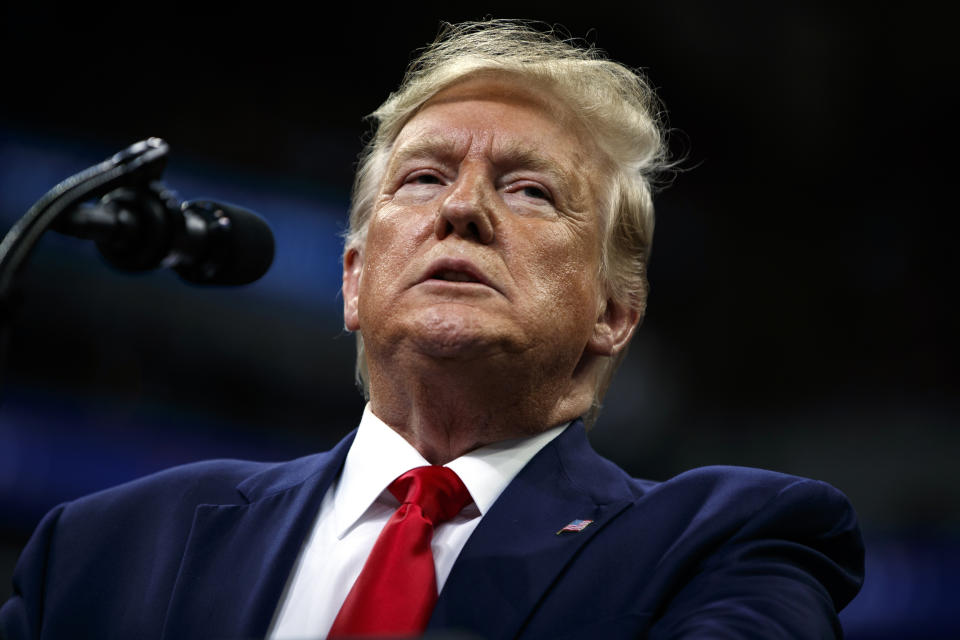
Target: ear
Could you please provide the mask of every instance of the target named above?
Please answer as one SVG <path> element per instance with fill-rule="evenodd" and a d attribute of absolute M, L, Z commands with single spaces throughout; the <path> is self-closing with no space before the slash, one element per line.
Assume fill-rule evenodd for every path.
<path fill-rule="evenodd" d="M 360 329 L 358 308 L 359 300 L 359 290 L 363 264 L 362 256 L 358 250 L 354 248 L 348 250 L 344 256 L 343 264 L 342 292 L 344 303 L 344 327 L 350 331 L 356 331 Z"/>
<path fill-rule="evenodd" d="M 626 347 L 639 323 L 642 315 L 640 310 L 628 306 L 610 297 L 604 305 L 594 326 L 594 330 L 587 347 L 591 353 L 604 356 L 614 356 Z"/>

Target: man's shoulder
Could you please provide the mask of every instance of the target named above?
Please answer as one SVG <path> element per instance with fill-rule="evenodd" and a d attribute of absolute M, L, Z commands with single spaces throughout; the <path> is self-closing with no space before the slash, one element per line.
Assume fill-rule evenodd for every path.
<path fill-rule="evenodd" d="M 863 550 L 856 513 L 848 498 L 839 490 L 826 482 L 768 470 L 733 466 L 710 466 L 689 470 L 662 482 L 643 484 L 644 491 L 622 515 L 617 529 L 621 531 L 643 531 L 648 543 L 663 550 L 663 555 L 681 559 L 675 564 L 693 571 L 738 553 L 738 549 L 765 544 L 783 545 L 796 544 L 815 550 L 848 566 L 844 576 L 862 574 Z M 845 601 L 852 597 L 858 585 L 853 581 L 844 581 L 836 589 Z"/>
<path fill-rule="evenodd" d="M 148 635 L 157 635 L 165 622 L 163 616 L 181 570 L 191 537 L 209 525 L 211 513 L 232 520 L 239 515 L 255 514 L 251 521 L 259 523 L 248 531 L 246 541 L 262 535 L 265 540 L 275 539 L 282 527 L 270 529 L 283 513 L 276 505 L 300 504 L 306 519 L 342 456 L 349 437 L 332 451 L 280 463 L 239 460 L 212 460 L 175 467 L 59 505 L 44 517 L 22 553 L 14 574 L 14 596 L 0 612 L 0 637 L 13 628 L 39 628 L 42 620 L 55 621 L 53 628 L 74 629 L 101 630 L 128 623 L 135 630 L 152 629 Z M 115 612 L 129 609 L 138 613 L 117 617 Z M 205 557 L 217 548 L 202 548 L 197 553 Z M 145 633 L 120 633 L 116 636 L 139 637 Z"/>
<path fill-rule="evenodd" d="M 635 585 L 639 592 L 674 595 L 683 591 L 683 598 L 696 599 L 713 591 L 720 593 L 727 584 L 738 584 L 733 577 L 739 571 L 753 571 L 756 576 L 788 574 L 815 586 L 816 593 L 827 594 L 838 609 L 854 597 L 861 583 L 863 572 L 863 545 L 855 511 L 848 498 L 839 490 L 826 482 L 768 470 L 733 466 L 707 466 L 686 471 L 661 482 L 628 479 L 635 492 L 627 508 L 597 536 L 606 544 L 594 545 L 585 557 L 595 566 L 630 566 L 644 579 Z M 775 579 L 755 578 L 772 592 L 780 593 L 797 585 L 774 585 Z M 666 599 L 656 606 L 666 606 Z"/>
<path fill-rule="evenodd" d="M 677 518 L 701 519 L 714 517 L 732 524 L 737 521 L 742 522 L 762 512 L 780 512 L 791 519 L 803 516 L 808 511 L 830 514 L 835 517 L 853 512 L 846 495 L 826 482 L 780 472 L 757 468 L 719 465 L 695 468 L 681 473 L 663 481 L 652 481 L 633 478 L 629 481 L 637 492 L 635 501 L 667 508 Z"/>
<path fill-rule="evenodd" d="M 266 462 L 232 459 L 215 459 L 189 463 L 164 470 L 76 499 L 62 506 L 61 522 L 79 518 L 88 523 L 96 520 L 99 513 L 114 519 L 124 512 L 143 512 L 161 514 L 156 517 L 171 517 L 178 511 L 192 513 L 195 507 L 206 504 L 219 505 L 244 505 L 258 497 L 300 484 L 312 475 L 319 472 L 330 459 L 330 451 L 281 462 Z"/>
<path fill-rule="evenodd" d="M 745 509 L 752 510 L 781 494 L 799 492 L 830 501 L 847 502 L 844 495 L 827 483 L 781 472 L 758 468 L 728 465 L 703 466 L 684 471 L 664 480 L 657 480 L 638 477 L 596 451 L 589 443 L 583 425 L 578 421 L 553 442 L 553 449 L 558 452 L 563 472 L 584 492 L 592 495 L 599 504 L 624 499 L 638 503 L 662 500 L 692 509 L 732 502 L 739 504 Z"/>
<path fill-rule="evenodd" d="M 624 501 L 647 507 L 668 507 L 674 514 L 691 516 L 704 510 L 719 509 L 734 514 L 749 515 L 766 505 L 779 503 L 797 496 L 803 501 L 834 505 L 842 510 L 849 508 L 849 503 L 842 493 L 827 483 L 781 472 L 757 468 L 727 465 L 702 466 L 685 471 L 664 480 L 639 478 L 599 453 L 590 445 L 583 424 L 577 421 L 553 442 L 549 449 L 556 452 L 563 472 L 572 483 L 599 504 Z"/>
<path fill-rule="evenodd" d="M 718 498 L 731 495 L 742 497 L 754 495 L 759 499 L 768 498 L 794 485 L 809 485 L 831 489 L 830 485 L 821 481 L 777 471 L 759 468 L 727 465 L 713 465 L 694 468 L 680 473 L 666 480 L 647 484 L 652 491 L 685 491 L 700 495 Z"/>
<path fill-rule="evenodd" d="M 229 459 L 215 459 L 189 463 L 162 470 L 73 500 L 72 505 L 87 507 L 129 500 L 150 500 L 172 495 L 189 502 L 226 503 L 237 500 L 236 486 L 247 478 L 275 467 L 284 463 Z"/>
<path fill-rule="evenodd" d="M 640 529 L 667 547 L 689 544 L 704 550 L 726 539 L 771 536 L 798 539 L 845 532 L 859 539 L 856 513 L 846 495 L 827 482 L 765 469 L 736 466 L 705 466 L 688 470 L 661 481 L 636 478 L 604 459 L 607 469 L 604 473 L 610 486 L 610 477 L 618 476 L 628 491 L 622 497 L 629 505 L 616 520 L 611 532 L 632 535 Z"/>

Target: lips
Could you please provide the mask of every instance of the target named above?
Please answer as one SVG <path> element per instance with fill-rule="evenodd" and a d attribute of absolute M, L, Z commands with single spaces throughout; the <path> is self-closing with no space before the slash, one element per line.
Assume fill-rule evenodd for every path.
<path fill-rule="evenodd" d="M 446 282 L 480 284 L 496 289 L 480 270 L 469 261 L 457 258 L 442 258 L 433 262 L 420 282 L 425 282 L 434 280 Z"/>

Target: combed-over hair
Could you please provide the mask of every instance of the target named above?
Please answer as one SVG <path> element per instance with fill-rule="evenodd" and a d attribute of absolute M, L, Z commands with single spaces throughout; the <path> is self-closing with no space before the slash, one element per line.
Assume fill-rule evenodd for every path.
<path fill-rule="evenodd" d="M 654 230 L 652 179 L 665 165 L 665 147 L 658 100 L 643 75 L 607 58 L 601 50 L 560 38 L 553 30 L 539 30 L 527 21 L 491 20 L 443 26 L 436 40 L 411 63 L 400 86 L 372 115 L 376 129 L 361 155 L 353 189 L 349 225 L 344 251 L 363 248 L 373 208 L 395 140 L 404 126 L 427 101 L 442 90 L 479 75 L 490 75 L 536 87 L 566 104 L 606 157 L 601 160 L 612 169 L 602 218 L 603 250 L 599 276 L 609 296 L 644 314 L 647 294 L 646 269 Z M 601 399 L 626 350 L 621 351 L 598 382 L 591 411 L 585 418 L 588 426 L 596 419 Z M 368 374 L 361 332 L 357 332 L 357 380 L 368 397 Z"/>

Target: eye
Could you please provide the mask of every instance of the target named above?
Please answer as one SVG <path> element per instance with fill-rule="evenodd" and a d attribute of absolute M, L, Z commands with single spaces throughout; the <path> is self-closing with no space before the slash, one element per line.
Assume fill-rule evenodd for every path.
<path fill-rule="evenodd" d="M 435 185 L 442 184 L 442 180 L 440 176 L 435 173 L 428 171 L 420 171 L 410 174 L 404 181 L 404 185 Z"/>
<path fill-rule="evenodd" d="M 414 176 L 407 181 L 409 182 L 419 184 L 440 184 L 440 180 L 439 177 L 433 174 L 426 173 L 422 173 Z"/>
<path fill-rule="evenodd" d="M 549 186 L 538 180 L 524 178 L 512 179 L 508 177 L 503 193 L 504 202 L 516 213 L 531 217 L 553 216 L 557 214 L 558 210 L 554 195 Z"/>
<path fill-rule="evenodd" d="M 437 196 L 448 182 L 442 173 L 432 169 L 425 168 L 415 170 L 398 177 L 399 183 L 393 194 L 396 203 L 412 204 L 428 202 Z"/>
<path fill-rule="evenodd" d="M 548 201 L 550 200 L 550 196 L 545 190 L 535 186 L 525 186 L 522 190 L 523 195 L 532 198 L 536 199 L 540 199 Z"/>
<path fill-rule="evenodd" d="M 553 195 L 550 190 L 539 181 L 519 180 L 507 187 L 506 192 L 519 197 L 526 201 L 538 204 L 553 204 Z"/>

